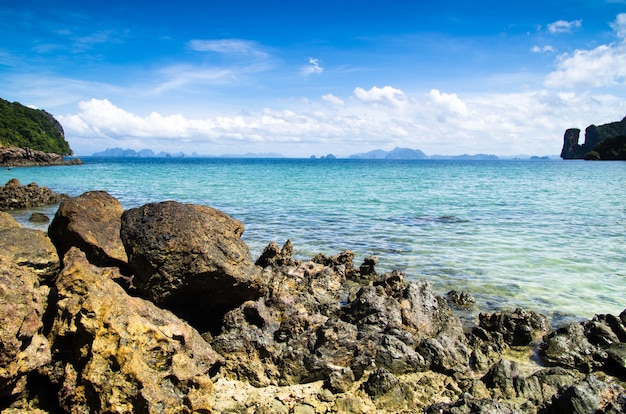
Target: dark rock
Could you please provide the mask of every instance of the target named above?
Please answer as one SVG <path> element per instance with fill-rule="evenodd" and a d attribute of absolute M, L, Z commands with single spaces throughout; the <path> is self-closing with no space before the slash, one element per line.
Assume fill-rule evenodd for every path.
<path fill-rule="evenodd" d="M 293 246 L 291 241 L 287 240 L 281 249 L 275 242 L 270 242 L 265 248 L 261 255 L 257 260 L 255 264 L 263 268 L 270 266 L 278 267 L 281 266 L 293 266 L 295 263 L 292 258 L 293 252 Z"/>
<path fill-rule="evenodd" d="M 203 331 L 220 329 L 221 315 L 246 301 L 260 296 L 264 287 L 259 277 L 260 269 L 254 265 L 246 245 L 241 239 L 244 228 L 242 223 L 217 210 L 205 206 L 184 204 L 169 201 L 128 210 L 122 216 L 120 234 L 128 256 L 129 264 L 135 276 L 133 282 L 142 296 L 175 312 Z"/>
<path fill-rule="evenodd" d="M 528 400 L 533 403 L 536 407 L 545 408 L 552 403 L 553 398 L 563 389 L 568 387 L 576 383 L 580 380 L 578 375 L 561 367 L 554 367 L 541 369 L 526 377 L 521 377 L 517 376 L 512 379 L 516 397 Z"/>
<path fill-rule="evenodd" d="M 49 228 L 48 233 L 62 258 L 71 247 L 77 247 L 85 253 L 90 262 L 98 266 L 114 266 L 119 267 L 126 273 L 128 259 L 120 237 L 121 217 L 124 210 L 118 200 L 103 191 L 89 191 L 77 197 L 65 200 L 61 203 Z"/>
<path fill-rule="evenodd" d="M 39 213 L 35 212 L 30 215 L 29 220 L 30 222 L 37 223 L 48 223 L 50 220 L 48 216 L 42 213 Z"/>
<path fill-rule="evenodd" d="M 497 389 L 499 396 L 508 399 L 516 397 L 516 392 L 514 386 L 514 381 L 520 377 L 520 372 L 519 365 L 513 361 L 502 359 L 490 369 L 482 379 L 485 384 L 490 388 Z"/>
<path fill-rule="evenodd" d="M 607 358 L 607 354 L 600 348 L 590 343 L 584 333 L 584 328 L 581 324 L 575 323 L 571 323 L 546 336 L 541 346 L 541 350 L 544 361 L 551 364 L 577 369 L 583 372 L 590 372 L 603 366 L 604 362 Z"/>
<path fill-rule="evenodd" d="M 547 319 L 542 315 L 532 312 L 525 311 L 521 309 L 517 309 L 514 311 L 508 311 L 498 312 L 491 314 L 479 314 L 479 326 L 488 331 L 501 333 L 506 344 L 512 346 L 516 346 L 527 345 L 547 333 L 548 329 Z"/>
<path fill-rule="evenodd" d="M 57 390 L 60 408 L 68 412 L 133 412 L 156 413 L 211 412 L 208 397 L 213 387 L 210 377 L 220 366 L 220 358 L 201 337 L 199 333 L 167 310 L 162 310 L 145 300 L 128 296 L 121 287 L 111 280 L 109 273 L 119 271 L 115 268 L 101 268 L 91 265 L 80 250 L 72 247 L 64 259 L 65 267 L 56 281 L 56 293 L 52 311 L 54 318 L 49 336 L 51 340 L 55 365 L 41 371 L 50 381 L 50 387 Z"/>
<path fill-rule="evenodd" d="M 541 346 L 541 352 L 545 361 L 551 364 L 577 369 L 586 373 L 601 369 L 609 372 L 621 378 L 626 379 L 626 344 L 623 340 L 626 335 L 626 329 L 622 319 L 623 311 L 619 318 L 612 315 L 597 315 L 590 320 L 579 323 L 571 323 L 557 330 L 544 338 L 544 342 Z"/>
<path fill-rule="evenodd" d="M 23 187 L 17 179 L 13 178 L 7 182 L 5 186 L 0 187 L 0 210 L 7 210 L 24 209 L 34 207 L 57 204 L 67 197 L 67 195 L 61 195 L 57 194 L 48 188 L 39 186 L 35 183 L 31 183 Z"/>
<path fill-rule="evenodd" d="M 9 167 L 38 166 L 71 165 L 78 165 L 83 164 L 81 160 L 77 158 L 66 159 L 61 155 L 54 153 L 49 153 L 32 149 L 27 147 L 0 147 L 0 165 Z"/>
<path fill-rule="evenodd" d="M 399 382 L 397 378 L 394 374 L 383 368 L 378 368 L 371 373 L 366 381 L 363 385 L 363 388 L 368 395 L 375 398 L 390 392 L 393 389 L 398 386 Z"/>
<path fill-rule="evenodd" d="M 330 373 L 329 373 L 325 382 L 325 387 L 335 393 L 344 393 L 350 390 L 355 380 L 354 372 L 348 367 L 336 366 L 329 366 Z"/>
<path fill-rule="evenodd" d="M 378 262 L 378 258 L 375 256 L 367 256 L 359 268 L 359 275 L 364 278 L 372 278 L 378 275 L 376 272 L 375 267 Z"/>
<path fill-rule="evenodd" d="M 475 298 L 468 293 L 464 291 L 458 292 L 455 290 L 453 290 L 448 292 L 446 296 L 449 303 L 454 307 L 460 309 L 469 309 L 473 307 L 476 302 Z"/>
<path fill-rule="evenodd" d="M 424 412 L 427 414 L 486 414 L 490 413 L 507 414 L 522 414 L 528 411 L 514 407 L 512 404 L 505 401 L 500 401 L 493 399 L 475 399 L 467 395 L 462 398 L 452 403 L 448 403 L 444 402 L 431 405 Z"/>

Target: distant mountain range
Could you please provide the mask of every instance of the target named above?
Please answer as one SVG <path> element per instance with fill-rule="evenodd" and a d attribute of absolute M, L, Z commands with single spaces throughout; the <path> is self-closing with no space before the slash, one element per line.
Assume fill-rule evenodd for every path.
<path fill-rule="evenodd" d="M 493 154 L 433 155 L 429 156 L 418 149 L 403 148 L 397 147 L 390 151 L 378 149 L 364 153 L 354 154 L 346 158 L 353 159 L 370 159 L 393 160 L 420 160 L 424 159 L 441 160 L 451 159 L 452 160 L 497 160 L 501 158 Z M 277 153 L 256 153 L 212 155 L 200 155 L 195 152 L 188 154 L 181 152 L 174 153 L 162 152 L 156 153 L 150 149 L 145 149 L 138 151 L 130 149 L 114 148 L 110 148 L 100 152 L 93 153 L 92 156 L 99 157 L 166 157 L 179 158 L 183 157 L 226 158 L 286 158 L 282 155 Z M 339 158 L 331 154 L 319 158 L 320 159 L 330 159 Z M 550 157 L 542 157 L 534 156 L 530 159 L 546 159 Z M 514 158 L 530 158 L 527 156 L 520 156 Z M 318 158 L 311 156 L 312 159 Z"/>

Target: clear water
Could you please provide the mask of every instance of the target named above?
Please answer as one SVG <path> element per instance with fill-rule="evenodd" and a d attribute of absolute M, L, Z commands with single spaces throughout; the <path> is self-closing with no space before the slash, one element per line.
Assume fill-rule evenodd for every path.
<path fill-rule="evenodd" d="M 144 159 L 86 158 L 84 166 L 20 168 L 0 172 L 0 181 L 16 177 L 24 184 L 32 182 L 74 196 L 90 190 L 106 190 L 129 209 L 149 202 L 169 200 L 210 205 L 244 222 L 246 230 L 243 236 L 255 259 L 270 240 L 281 244 L 291 238 L 297 258 L 309 258 L 320 252 L 331 255 L 347 249 L 355 251 L 357 265 L 369 254 L 379 257 L 378 271 L 401 269 L 412 279 L 426 278 L 439 294 L 454 289 L 473 293 L 482 311 L 520 307 L 541 312 L 555 319 L 589 317 L 596 313 L 619 313 L 626 308 L 626 163 L 542 160 L 454 161 L 449 160 L 391 161 L 374 160 Z M 25 225 L 30 212 L 13 213 Z M 56 208 L 37 209 L 53 216 Z"/>

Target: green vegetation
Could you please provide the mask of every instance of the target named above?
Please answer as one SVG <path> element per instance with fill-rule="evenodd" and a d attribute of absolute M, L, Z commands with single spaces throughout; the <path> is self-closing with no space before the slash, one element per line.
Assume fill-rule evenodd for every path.
<path fill-rule="evenodd" d="M 595 145 L 593 152 L 597 153 L 600 160 L 626 160 L 626 135 L 621 135 L 610 138 L 604 140 Z"/>
<path fill-rule="evenodd" d="M 71 155 L 72 151 L 64 137 L 64 132 L 59 122 L 50 114 L 43 110 L 32 109 L 15 102 L 12 103 L 0 98 L 0 146 L 28 147 L 35 150 L 62 155 Z"/>

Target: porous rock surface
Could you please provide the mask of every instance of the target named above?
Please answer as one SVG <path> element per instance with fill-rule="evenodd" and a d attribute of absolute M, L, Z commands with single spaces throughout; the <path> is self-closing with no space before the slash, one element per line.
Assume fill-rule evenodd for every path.
<path fill-rule="evenodd" d="M 120 238 L 121 217 L 124 211 L 119 201 L 104 191 L 89 191 L 77 197 L 64 200 L 60 205 L 48 229 L 48 234 L 58 248 L 61 258 L 72 247 L 77 247 L 87 255 L 91 263 L 101 266 L 116 266 L 125 268 L 128 260 L 125 250 Z"/>
<path fill-rule="evenodd" d="M 58 194 L 46 187 L 41 187 L 35 183 L 31 183 L 23 186 L 15 177 L 7 182 L 4 186 L 0 187 L 0 210 L 4 211 L 57 204 L 68 196 L 63 194 Z"/>
<path fill-rule="evenodd" d="M 128 262 L 134 277 L 133 282 L 141 295 L 158 305 L 175 311 L 200 329 L 208 330 L 214 327 L 212 322 L 220 319 L 225 312 L 236 307 L 244 301 L 259 297 L 263 288 L 259 275 L 260 269 L 254 264 L 247 247 L 241 239 L 244 228 L 243 224 L 220 211 L 206 206 L 184 204 L 167 200 L 167 202 L 149 204 L 125 211 L 122 215 L 120 236 L 128 255 Z"/>
<path fill-rule="evenodd" d="M 409 280 L 402 272 L 376 273 L 377 258 L 367 257 L 361 266 L 353 266 L 354 253 L 347 250 L 331 257 L 321 254 L 309 260 L 294 259 L 290 240 L 282 248 L 272 242 L 254 265 L 240 236 L 244 226 L 222 213 L 205 207 L 166 202 L 123 212 L 115 236 L 92 220 L 94 245 L 102 246 L 119 236 L 124 242 L 132 274 L 121 275 L 122 266 L 106 266 L 77 245 L 65 250 L 62 270 L 43 275 L 25 261 L 0 255 L 0 410 L 4 413 L 132 413 L 216 412 L 299 413 L 385 413 L 408 412 L 449 413 L 494 412 L 586 413 L 591 412 L 616 413 L 626 410 L 625 386 L 626 311 L 619 315 L 598 315 L 591 320 L 568 324 L 551 333 L 546 317 L 519 309 L 483 314 L 471 324 L 463 326 L 459 317 L 425 280 Z M 0 214 L 0 232 L 23 230 L 9 216 Z M 27 251 L 33 241 L 24 233 L 13 241 L 19 251 Z M 186 307 L 170 299 L 177 296 L 188 299 Z M 142 285 L 141 290 L 128 283 L 118 284 L 129 279 Z M 83 232 L 89 233 L 90 221 L 85 219 Z M 463 303 L 472 302 L 462 291 Z M 75 207 L 78 216 L 89 213 Z"/>
<path fill-rule="evenodd" d="M 219 366 L 220 357 L 208 346 L 199 333 L 168 311 L 140 298 L 129 297 L 121 287 L 111 280 L 109 273 L 118 270 L 109 268 L 98 268 L 90 264 L 80 250 L 72 247 L 64 259 L 65 266 L 55 282 L 55 317 L 49 334 L 55 366 L 45 372 L 52 384 L 59 388 L 58 396 L 61 407 L 70 412 L 129 412 L 172 413 L 211 412 L 207 397 L 213 389 L 209 374 Z"/>

